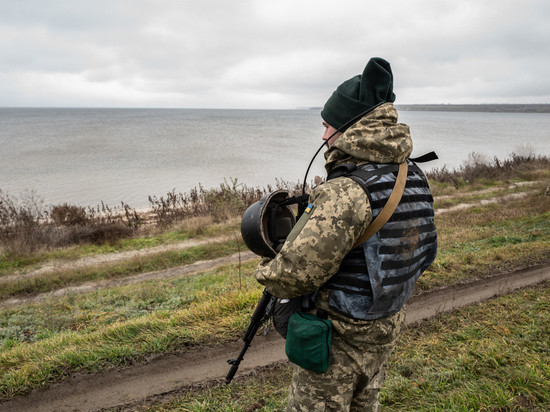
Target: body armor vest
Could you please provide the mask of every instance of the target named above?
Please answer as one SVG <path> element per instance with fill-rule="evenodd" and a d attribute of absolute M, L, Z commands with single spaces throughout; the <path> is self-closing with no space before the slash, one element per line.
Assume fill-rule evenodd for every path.
<path fill-rule="evenodd" d="M 338 271 L 323 287 L 329 289 L 329 307 L 334 310 L 350 318 L 364 320 L 373 320 L 397 313 L 411 296 L 416 281 L 435 259 L 437 247 L 437 235 L 434 223 L 433 199 L 426 178 L 418 166 L 409 160 L 409 169 L 403 195 L 393 215 L 379 231 L 361 245 L 350 251 L 343 260 Z M 354 165 L 347 170 L 340 169 L 337 175 L 352 178 L 363 187 L 369 199 L 374 220 L 383 208 L 393 189 L 399 165 L 389 164 L 366 164 L 357 167 Z M 333 178 L 332 173 L 327 179 Z"/>

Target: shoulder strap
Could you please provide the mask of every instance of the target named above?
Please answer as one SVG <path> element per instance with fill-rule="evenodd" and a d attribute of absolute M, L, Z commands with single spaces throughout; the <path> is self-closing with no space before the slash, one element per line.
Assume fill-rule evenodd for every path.
<path fill-rule="evenodd" d="M 382 210 L 373 221 L 372 221 L 359 238 L 354 245 L 352 249 L 357 247 L 372 236 L 390 219 L 401 199 L 405 187 L 408 170 L 408 165 L 406 161 L 399 165 L 398 175 L 392 192 L 387 202 Z"/>

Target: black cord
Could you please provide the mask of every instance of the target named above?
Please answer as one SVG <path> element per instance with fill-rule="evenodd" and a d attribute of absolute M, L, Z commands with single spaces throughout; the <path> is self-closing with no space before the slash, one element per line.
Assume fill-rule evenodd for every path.
<path fill-rule="evenodd" d="M 302 190 L 302 195 L 306 194 L 305 193 L 305 189 L 308 175 L 311 167 L 315 159 L 323 147 L 323 146 L 328 145 L 328 143 L 332 137 L 342 130 L 345 129 L 367 114 L 369 113 L 382 104 L 387 102 L 381 102 L 363 112 L 349 120 L 343 125 L 341 126 L 326 140 L 323 143 L 315 153 L 308 166 L 306 172 L 304 179 Z"/>
<path fill-rule="evenodd" d="M 302 190 L 302 195 L 306 194 L 305 193 L 305 190 L 307 179 L 308 174 L 313 163 L 315 159 L 323 147 L 323 146 L 327 145 L 328 141 L 329 140 L 338 132 L 335 132 L 330 138 L 323 142 L 323 143 L 315 153 L 308 166 L 305 175 Z"/>

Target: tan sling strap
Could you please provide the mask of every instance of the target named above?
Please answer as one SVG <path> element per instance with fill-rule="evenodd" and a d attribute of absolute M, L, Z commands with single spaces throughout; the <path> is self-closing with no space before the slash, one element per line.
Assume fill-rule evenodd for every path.
<path fill-rule="evenodd" d="M 363 243 L 377 232 L 390 219 L 401 199 L 406 183 L 406 179 L 408 171 L 408 166 L 406 161 L 399 165 L 398 175 L 392 192 L 387 202 L 382 210 L 372 222 L 368 226 L 354 245 L 353 248 L 354 249 Z"/>

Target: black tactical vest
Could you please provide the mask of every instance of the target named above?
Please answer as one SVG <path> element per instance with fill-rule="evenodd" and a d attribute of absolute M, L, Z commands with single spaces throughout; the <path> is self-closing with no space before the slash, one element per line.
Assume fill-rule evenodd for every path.
<path fill-rule="evenodd" d="M 434 220 L 433 199 L 425 176 L 417 165 L 410 161 L 404 193 L 394 213 L 387 223 L 374 235 L 358 247 L 352 250 L 343 260 L 338 271 L 323 287 L 329 289 L 329 304 L 330 308 L 353 319 L 372 320 L 398 313 L 411 295 L 416 281 L 435 259 L 437 247 L 437 236 Z M 345 176 L 354 180 L 362 186 L 367 194 L 372 210 L 374 220 L 386 203 L 395 184 L 398 166 L 394 164 L 367 164 L 356 167 L 352 165 L 347 171 L 345 166 L 335 173 L 340 176 Z M 327 179 L 334 178 L 332 173 Z"/>

